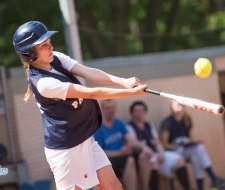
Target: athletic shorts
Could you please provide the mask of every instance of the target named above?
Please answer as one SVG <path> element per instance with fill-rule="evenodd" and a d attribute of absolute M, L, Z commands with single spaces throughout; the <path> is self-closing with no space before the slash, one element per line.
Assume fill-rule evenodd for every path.
<path fill-rule="evenodd" d="M 109 158 L 110 161 L 112 165 L 113 171 L 114 169 L 115 175 L 119 178 L 121 178 L 123 174 L 125 167 L 128 156 L 121 156 L 117 157 Z"/>
<path fill-rule="evenodd" d="M 99 169 L 111 164 L 104 152 L 95 140 L 91 137 L 79 145 L 72 148 L 59 150 L 57 149 L 49 149 L 45 147 L 45 153 L 47 160 L 54 175 L 55 180 L 56 184 L 57 190 L 74 190 L 75 185 L 83 189 L 88 189 L 100 183 L 99 182 L 96 171 Z"/>
<path fill-rule="evenodd" d="M 164 161 L 163 163 L 159 165 L 158 172 L 162 175 L 170 179 L 173 177 L 176 167 L 178 161 L 181 157 L 182 156 L 177 153 L 170 151 L 165 151 L 164 154 Z M 157 158 L 156 159 L 156 155 L 150 158 L 150 162 L 155 162 Z"/>
<path fill-rule="evenodd" d="M 112 165 L 112 167 L 115 173 L 118 178 L 122 178 L 125 168 L 128 156 L 129 157 L 133 157 L 135 161 L 135 166 L 137 171 L 138 169 L 138 162 L 137 164 L 138 160 L 139 152 L 137 152 L 133 153 L 133 154 L 129 156 L 123 155 L 125 156 L 121 156 L 109 158 L 110 161 Z"/>

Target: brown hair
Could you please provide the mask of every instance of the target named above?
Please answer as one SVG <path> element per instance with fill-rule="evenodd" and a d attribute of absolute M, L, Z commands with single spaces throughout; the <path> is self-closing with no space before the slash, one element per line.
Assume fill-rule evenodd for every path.
<path fill-rule="evenodd" d="M 135 107 L 136 106 L 140 105 L 143 106 L 143 107 L 146 113 L 148 110 L 147 105 L 142 101 L 135 101 L 130 107 L 130 113 L 132 114 Z"/>
<path fill-rule="evenodd" d="M 29 63 L 22 61 L 23 65 L 26 70 L 25 73 L 26 73 L 26 77 L 28 81 L 28 86 L 27 91 L 25 95 L 23 100 L 26 102 L 27 102 L 29 98 L 32 93 L 32 90 L 30 84 L 30 80 L 28 74 L 29 76 L 30 64 Z"/>
<path fill-rule="evenodd" d="M 190 116 L 187 114 L 186 109 L 183 117 L 181 121 L 184 123 L 185 127 L 190 127 L 191 123 L 190 120 Z M 173 101 L 176 101 L 171 99 L 170 102 L 170 108 L 173 116 L 175 116 L 175 112 L 173 111 L 172 106 Z"/>
<path fill-rule="evenodd" d="M 185 127 L 190 127 L 190 123 L 191 125 L 190 121 L 190 117 L 186 112 L 182 120 L 184 123 Z"/>

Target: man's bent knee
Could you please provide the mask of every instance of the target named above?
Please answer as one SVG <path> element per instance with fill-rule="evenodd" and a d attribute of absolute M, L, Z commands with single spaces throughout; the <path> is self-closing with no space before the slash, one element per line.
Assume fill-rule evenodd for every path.
<path fill-rule="evenodd" d="M 185 159 L 182 157 L 181 157 L 177 160 L 176 167 L 176 168 L 180 168 L 184 166 L 185 166 Z"/>
<path fill-rule="evenodd" d="M 159 165 L 158 161 L 154 161 L 156 162 L 151 162 L 151 166 L 153 170 L 158 170 L 159 166 Z"/>
<path fill-rule="evenodd" d="M 126 166 L 132 167 L 130 166 L 135 166 L 135 160 L 133 156 L 129 156 L 127 159 L 126 164 Z"/>

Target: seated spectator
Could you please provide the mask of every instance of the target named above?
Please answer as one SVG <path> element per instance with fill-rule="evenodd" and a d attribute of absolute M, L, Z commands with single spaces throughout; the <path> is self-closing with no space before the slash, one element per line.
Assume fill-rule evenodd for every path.
<path fill-rule="evenodd" d="M 184 106 L 173 100 L 171 100 L 171 106 L 172 114 L 164 120 L 161 126 L 161 135 L 163 144 L 165 149 L 176 152 L 183 156 L 193 164 L 194 171 L 194 175 L 197 183 L 198 190 L 203 190 L 203 178 L 204 176 L 203 171 L 206 171 L 210 178 L 212 182 L 212 187 L 219 187 L 224 186 L 224 182 L 216 176 L 211 167 L 211 162 L 209 157 L 205 149 L 204 145 L 199 142 L 193 142 L 193 130 L 192 123 L 190 118 L 187 114 Z"/>
<path fill-rule="evenodd" d="M 129 130 L 138 140 L 147 145 L 155 152 L 149 161 L 152 166 L 152 171 L 150 181 L 150 186 L 151 190 L 159 190 L 158 177 L 158 173 L 168 178 L 172 178 L 176 170 L 176 174 L 177 172 L 178 179 L 182 186 L 184 190 L 190 189 L 188 177 L 185 165 L 185 161 L 183 157 L 176 153 L 169 151 L 164 151 L 158 135 L 158 133 L 153 123 L 146 122 L 147 106 L 143 101 L 137 101 L 132 104 L 130 108 L 130 112 L 132 120 L 129 124 Z"/>
<path fill-rule="evenodd" d="M 6 147 L 2 144 L 0 142 L 0 161 L 6 161 L 8 158 L 8 153 Z"/>
<path fill-rule="evenodd" d="M 95 139 L 99 144 L 105 152 L 111 162 L 113 168 L 117 177 L 121 179 L 125 190 L 137 190 L 137 170 L 136 163 L 138 163 L 138 168 L 140 175 L 142 181 L 146 180 L 150 171 L 150 165 L 148 161 L 152 153 L 150 149 L 146 146 L 145 146 L 140 143 L 133 140 L 132 136 L 129 135 L 125 125 L 121 120 L 115 118 L 116 112 L 116 104 L 114 100 L 104 100 L 101 105 L 103 117 L 103 122 L 100 129 L 94 135 Z M 144 184 L 141 188 L 144 190 L 147 189 L 147 183 L 145 187 Z"/>

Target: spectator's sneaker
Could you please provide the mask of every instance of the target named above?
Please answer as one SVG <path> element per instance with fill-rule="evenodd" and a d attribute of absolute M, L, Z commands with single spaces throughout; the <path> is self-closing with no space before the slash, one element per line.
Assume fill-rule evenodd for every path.
<path fill-rule="evenodd" d="M 223 188 L 225 188 L 225 180 L 218 178 L 213 182 L 212 187 Z"/>

